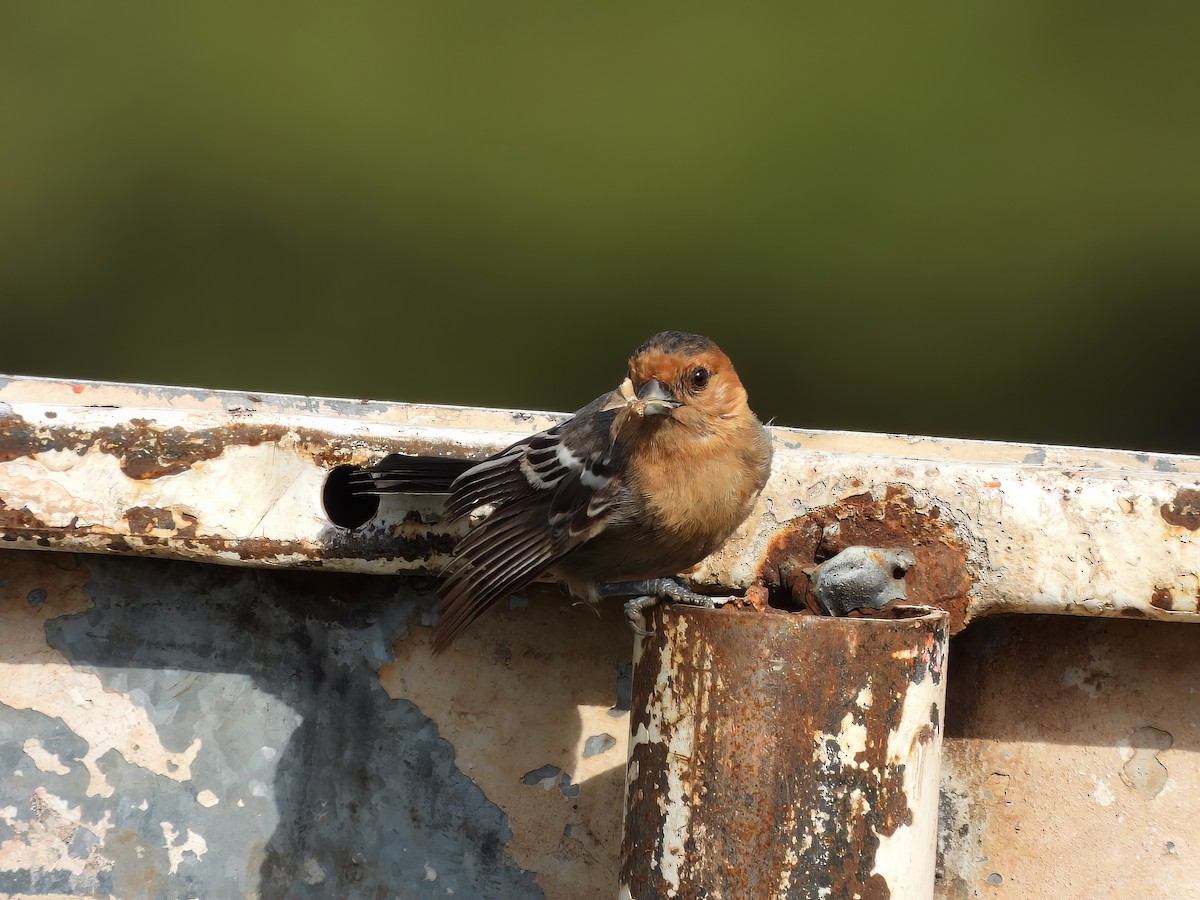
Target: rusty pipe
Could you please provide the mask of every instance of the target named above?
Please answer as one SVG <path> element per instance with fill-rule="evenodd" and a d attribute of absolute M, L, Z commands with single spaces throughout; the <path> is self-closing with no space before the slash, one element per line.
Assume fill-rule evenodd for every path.
<path fill-rule="evenodd" d="M 640 642 L 635 661 L 620 890 L 622 898 L 930 898 L 933 891 L 948 618 L 944 611 L 907 607 L 895 618 L 839 618 L 673 607 L 658 612 L 655 633 Z"/>

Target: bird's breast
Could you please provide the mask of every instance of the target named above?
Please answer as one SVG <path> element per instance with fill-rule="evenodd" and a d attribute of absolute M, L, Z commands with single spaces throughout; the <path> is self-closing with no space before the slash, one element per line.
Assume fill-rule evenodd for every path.
<path fill-rule="evenodd" d="M 632 469 L 639 474 L 632 486 L 657 530 L 702 549 L 705 556 L 722 543 L 747 516 L 764 479 L 762 465 L 746 456 L 746 442 L 714 437 L 675 441 L 665 445 L 652 443 L 643 450 L 653 457 Z"/>

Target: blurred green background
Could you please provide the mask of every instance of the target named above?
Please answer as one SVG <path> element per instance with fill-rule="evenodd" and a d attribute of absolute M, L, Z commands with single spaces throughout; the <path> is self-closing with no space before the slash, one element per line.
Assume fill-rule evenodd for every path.
<path fill-rule="evenodd" d="M 1200 3 L 1059 3 L 736 6 L 348 3 L 322 5 L 6 4 L 0 16 L 0 372 L 522 408 L 574 409 L 620 380 L 628 354 L 645 336 L 668 327 L 710 334 L 734 357 L 759 414 L 782 424 L 1200 452 L 1196 388 L 1200 364 Z"/>

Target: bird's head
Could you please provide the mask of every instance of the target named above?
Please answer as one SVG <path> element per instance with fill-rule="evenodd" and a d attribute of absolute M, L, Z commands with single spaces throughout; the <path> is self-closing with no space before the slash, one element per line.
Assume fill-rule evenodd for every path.
<path fill-rule="evenodd" d="M 729 358 L 707 337 L 679 332 L 663 332 L 650 338 L 635 351 L 629 362 L 629 379 L 624 388 L 635 411 L 648 421 L 672 421 L 698 431 L 708 431 L 723 420 L 733 419 L 747 412 L 747 395 Z"/>

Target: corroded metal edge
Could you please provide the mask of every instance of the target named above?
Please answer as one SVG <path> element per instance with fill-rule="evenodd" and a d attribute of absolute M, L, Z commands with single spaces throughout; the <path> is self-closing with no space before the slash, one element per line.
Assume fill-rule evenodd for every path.
<path fill-rule="evenodd" d="M 321 505 L 322 486 L 334 466 L 369 462 L 391 451 L 480 456 L 562 419 L 553 414 L 285 396 L 0 376 L 0 547 L 153 555 L 230 564 L 382 573 L 441 570 L 458 534 L 438 523 L 436 500 L 388 499 L 373 519 L 354 531 L 332 524 Z M 802 543 L 812 522 L 836 523 L 876 547 L 881 530 L 917 556 L 910 599 L 951 609 L 956 629 L 978 615 L 1007 612 L 1068 613 L 1200 621 L 1200 457 L 775 428 L 775 470 L 755 511 L 732 541 L 690 573 L 694 583 L 734 592 L 768 584 L 770 551 L 789 533 Z M 922 594 L 922 578 L 938 588 Z"/>

